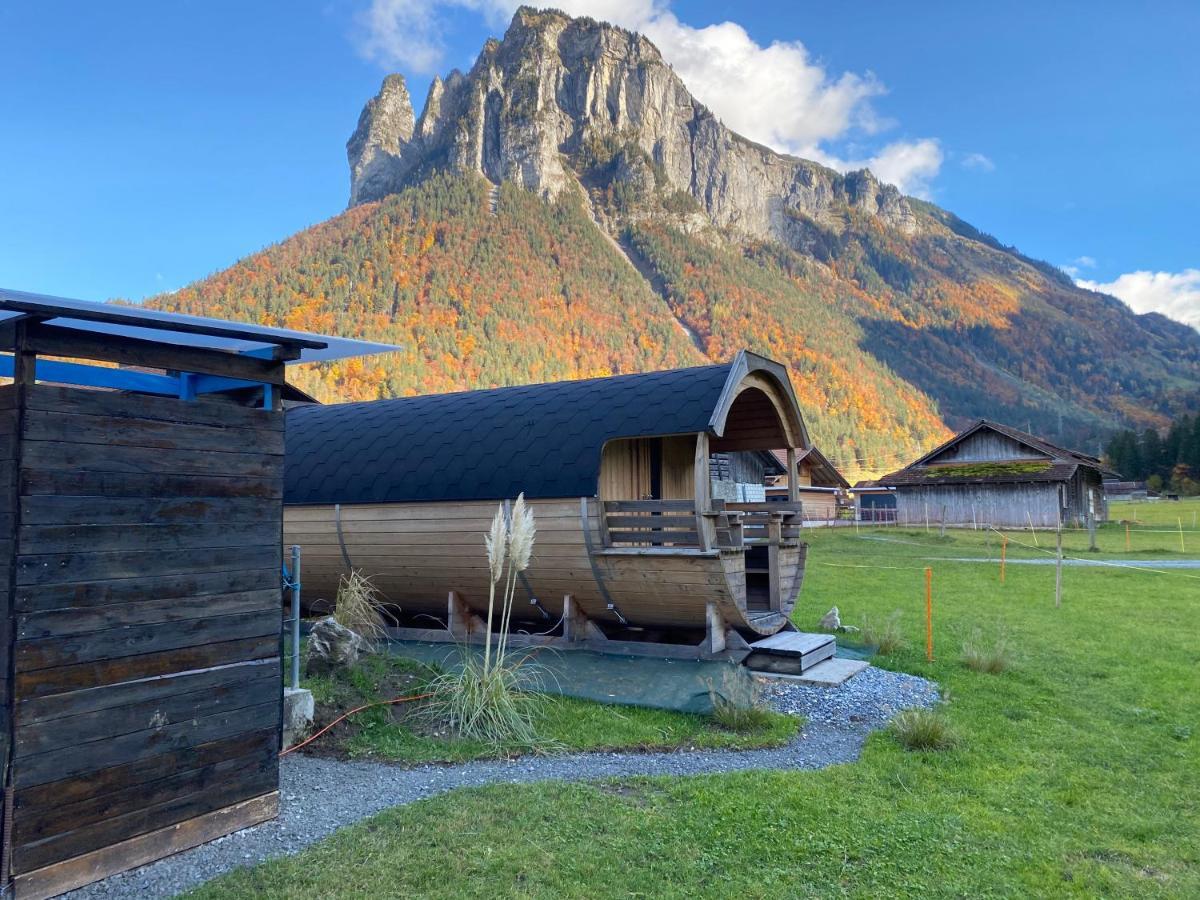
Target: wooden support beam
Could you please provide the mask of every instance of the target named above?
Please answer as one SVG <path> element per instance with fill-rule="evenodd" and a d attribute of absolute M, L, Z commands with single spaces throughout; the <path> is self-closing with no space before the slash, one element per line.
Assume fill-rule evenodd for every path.
<path fill-rule="evenodd" d="M 114 335 L 104 335 L 46 324 L 28 325 L 28 350 L 39 355 L 107 361 L 130 366 L 222 376 L 256 382 L 283 385 L 285 381 L 284 366 L 281 362 L 202 348 L 185 347 Z"/>
<path fill-rule="evenodd" d="M 694 466 L 694 497 L 697 531 L 697 543 L 702 551 L 712 550 L 716 542 L 715 523 L 703 514 L 709 511 L 711 495 L 709 460 L 709 435 L 705 432 L 697 433 Z"/>
<path fill-rule="evenodd" d="M 573 595 L 565 594 L 563 601 L 563 639 L 569 642 L 578 642 L 586 639 L 587 635 L 586 628 L 587 618 L 580 609 Z"/>
<path fill-rule="evenodd" d="M 788 473 L 788 502 L 794 502 L 798 501 L 798 483 L 799 477 L 796 448 L 792 447 L 788 447 L 786 453 L 786 462 Z"/>
<path fill-rule="evenodd" d="M 448 595 L 447 629 L 454 637 L 465 640 L 476 634 L 483 634 L 486 630 L 486 623 L 469 608 L 458 592 L 451 590 Z"/>
<path fill-rule="evenodd" d="M 782 514 L 772 513 L 767 524 L 768 535 L 768 557 L 770 608 L 777 611 L 783 608 L 782 593 L 782 581 L 780 569 L 779 550 L 782 537 Z"/>
<path fill-rule="evenodd" d="M 706 630 L 704 650 L 707 654 L 718 655 L 726 649 L 726 635 L 727 627 L 724 617 L 716 603 L 710 602 L 706 604 Z"/>

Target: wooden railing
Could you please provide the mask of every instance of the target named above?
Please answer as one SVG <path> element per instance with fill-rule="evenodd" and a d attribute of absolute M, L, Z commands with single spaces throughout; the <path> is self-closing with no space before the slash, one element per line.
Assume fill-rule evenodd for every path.
<path fill-rule="evenodd" d="M 711 509 L 697 513 L 691 500 L 630 500 L 626 501 L 605 501 L 602 506 L 601 526 L 604 545 L 608 547 L 634 546 L 709 550 L 716 549 L 742 549 L 748 546 L 785 544 L 797 541 L 801 534 L 802 504 L 798 502 L 735 503 L 718 500 L 711 501 Z"/>

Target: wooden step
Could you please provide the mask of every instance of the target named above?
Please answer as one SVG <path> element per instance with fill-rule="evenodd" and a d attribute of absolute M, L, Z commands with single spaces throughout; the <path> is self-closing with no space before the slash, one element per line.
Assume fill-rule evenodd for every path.
<path fill-rule="evenodd" d="M 822 662 L 833 658 L 836 651 L 836 644 L 832 635 L 806 633 L 791 631 L 783 631 L 750 644 L 750 653 L 744 661 L 745 665 L 754 670 L 787 674 L 800 674 Z"/>

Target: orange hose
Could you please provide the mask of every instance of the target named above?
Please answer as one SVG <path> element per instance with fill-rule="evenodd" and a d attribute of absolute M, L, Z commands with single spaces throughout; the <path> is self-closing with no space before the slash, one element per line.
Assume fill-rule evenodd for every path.
<path fill-rule="evenodd" d="M 395 704 L 422 699 L 430 697 L 432 693 L 419 694 L 366 704 L 346 712 L 305 740 L 282 751 L 278 756 L 282 757 L 307 745 L 323 735 L 348 717 L 364 710 L 378 706 Z"/>

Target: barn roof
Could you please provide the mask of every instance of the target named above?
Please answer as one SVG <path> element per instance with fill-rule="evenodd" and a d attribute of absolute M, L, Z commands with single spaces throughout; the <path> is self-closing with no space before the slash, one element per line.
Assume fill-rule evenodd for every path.
<path fill-rule="evenodd" d="M 783 365 L 743 351 L 731 363 L 630 375 L 337 405 L 296 407 L 287 412 L 287 450 L 285 470 L 285 503 L 295 505 L 343 504 L 509 498 L 523 492 L 530 498 L 595 496 L 602 449 L 610 439 L 706 432 L 720 436 L 740 380 L 755 372 L 774 380 L 800 421 L 794 394 Z"/>
<path fill-rule="evenodd" d="M 814 486 L 836 487 L 845 490 L 850 489 L 850 484 L 838 470 L 834 464 L 814 445 L 797 454 L 797 466 L 806 461 L 811 465 Z M 786 473 L 786 451 L 772 450 L 771 453 Z"/>
<path fill-rule="evenodd" d="M 1106 475 L 1109 471 L 1098 458 L 1059 446 L 1029 433 L 981 418 L 974 424 L 903 469 L 881 477 L 877 483 L 888 486 L 981 483 L 1055 482 L 1069 480 L 1081 465 Z M 986 429 L 1004 435 L 1047 459 L 1040 463 L 1030 459 L 937 463 L 939 457 L 975 433 Z"/>

